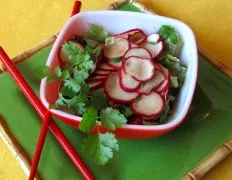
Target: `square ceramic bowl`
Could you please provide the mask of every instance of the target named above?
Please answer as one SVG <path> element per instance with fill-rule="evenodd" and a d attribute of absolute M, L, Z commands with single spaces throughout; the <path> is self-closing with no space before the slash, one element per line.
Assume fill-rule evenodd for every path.
<path fill-rule="evenodd" d="M 46 64 L 52 69 L 60 65 L 58 54 L 60 48 L 65 41 L 69 40 L 73 34 L 82 35 L 87 31 L 89 22 L 90 23 L 102 25 L 106 30 L 114 34 L 129 30 L 133 28 L 141 28 L 146 34 L 150 34 L 159 29 L 163 25 L 169 25 L 173 26 L 180 36 L 184 44 L 181 52 L 180 59 L 188 66 L 185 83 L 181 89 L 174 107 L 174 111 L 169 118 L 168 123 L 161 125 L 150 126 L 140 125 L 126 125 L 123 127 L 116 130 L 115 132 L 118 138 L 131 139 L 141 139 L 153 137 L 169 132 L 182 123 L 190 106 L 196 85 L 198 64 L 198 59 L 196 43 L 194 35 L 191 29 L 185 24 L 177 20 L 156 15 L 146 14 L 134 12 L 118 11 L 90 11 L 80 13 L 70 18 L 59 34 L 51 51 Z M 40 97 L 44 105 L 54 116 L 67 123 L 73 126 L 78 126 L 82 118 L 59 110 L 49 109 L 49 104 L 54 103 L 58 96 L 58 82 L 48 84 L 46 78 L 41 81 L 40 92 Z M 102 127 L 101 131 L 105 131 Z"/>

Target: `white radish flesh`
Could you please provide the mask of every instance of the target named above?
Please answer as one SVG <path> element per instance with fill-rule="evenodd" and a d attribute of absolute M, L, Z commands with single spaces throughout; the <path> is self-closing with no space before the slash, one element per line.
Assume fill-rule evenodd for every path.
<path fill-rule="evenodd" d="M 163 42 L 161 41 L 156 44 L 152 44 L 148 42 L 141 44 L 141 48 L 142 47 L 146 49 L 151 53 L 152 57 L 152 58 L 156 58 L 162 51 L 164 47 Z"/>
<path fill-rule="evenodd" d="M 160 86 L 160 85 L 165 79 L 165 78 L 162 72 L 158 70 L 156 70 L 155 75 L 153 78 L 147 81 L 142 85 L 138 91 L 139 93 L 144 94 L 149 94 L 151 91 L 159 86 Z"/>
<path fill-rule="evenodd" d="M 159 34 L 155 33 L 150 35 L 147 37 L 147 42 L 156 43 L 158 43 L 159 42 L 161 38 Z"/>
<path fill-rule="evenodd" d="M 139 57 L 143 58 L 150 59 L 152 58 L 150 52 L 147 50 L 143 48 L 139 48 L 139 47 L 137 48 L 132 48 L 127 51 L 124 56 L 124 58 L 127 58 L 133 56 Z"/>
<path fill-rule="evenodd" d="M 125 73 L 123 69 L 124 68 L 121 68 L 119 74 L 120 72 L 119 76 L 120 74 L 120 85 L 123 90 L 130 92 L 134 92 L 138 90 L 140 86 L 141 83 L 139 83 L 141 82 L 135 79 L 130 75 Z"/>
<path fill-rule="evenodd" d="M 107 64 L 105 63 L 103 63 L 99 65 L 98 68 L 100 70 L 109 70 L 110 71 L 116 69 L 114 68 L 113 68 Z"/>
<path fill-rule="evenodd" d="M 133 101 L 138 95 L 138 93 L 136 92 L 127 92 L 122 89 L 119 82 L 119 72 L 112 72 L 108 77 L 105 82 L 104 88 L 107 95 L 109 97 L 113 100 L 120 103 L 129 103 Z"/>
<path fill-rule="evenodd" d="M 106 43 L 104 49 L 104 56 L 110 59 L 113 58 L 119 57 L 123 56 L 128 49 L 129 49 L 129 43 L 127 39 L 119 37 L 111 37 L 106 39 Z"/>
<path fill-rule="evenodd" d="M 131 106 L 131 108 L 136 114 L 146 116 L 153 116 L 157 115 L 161 112 L 163 111 L 164 107 L 164 100 L 159 94 L 155 92 L 152 92 L 148 95 L 143 95 L 138 99 L 135 100 Z"/>
<path fill-rule="evenodd" d="M 155 72 L 155 67 L 151 60 L 138 57 L 130 57 L 123 63 L 123 67 L 126 73 L 132 76 L 136 79 L 140 81 L 146 81 L 153 77 L 153 76 Z"/>

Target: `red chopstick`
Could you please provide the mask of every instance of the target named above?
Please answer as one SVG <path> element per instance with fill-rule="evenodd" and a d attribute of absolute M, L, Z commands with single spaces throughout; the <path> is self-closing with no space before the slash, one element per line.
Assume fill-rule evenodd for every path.
<path fill-rule="evenodd" d="M 72 145 L 71 144 L 57 125 L 52 119 L 51 116 L 49 117 L 47 109 L 45 108 L 39 99 L 35 94 L 31 88 L 17 69 L 13 64 L 6 53 L 5 52 L 1 46 L 0 49 L 0 59 L 2 60 L 3 64 L 9 73 L 15 81 L 28 100 L 32 105 L 39 115 L 43 121 L 43 124 L 41 129 L 41 133 L 39 139 L 38 145 L 41 149 L 35 153 L 35 159 L 37 158 L 39 159 L 42 148 L 39 143 L 44 143 L 45 138 L 46 134 L 45 135 L 46 128 L 50 121 L 50 125 L 49 128 L 67 154 L 73 162 L 75 166 L 79 169 L 80 173 L 84 176 L 85 179 L 89 180 L 93 180 L 94 178 L 93 176 L 85 165 L 82 161 L 80 157 L 76 152 Z M 35 173 L 37 168 L 38 162 L 39 161 L 35 162 L 33 166 L 35 169 L 34 168 L 31 173 Z M 33 177 L 33 174 L 32 175 L 29 177 Z"/>

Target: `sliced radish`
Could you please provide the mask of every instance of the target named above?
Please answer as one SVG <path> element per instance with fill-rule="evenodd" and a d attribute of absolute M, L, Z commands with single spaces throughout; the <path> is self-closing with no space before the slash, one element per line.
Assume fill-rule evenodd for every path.
<path fill-rule="evenodd" d="M 87 82 L 94 82 L 99 81 L 103 81 L 108 78 L 106 77 L 108 76 L 93 76 L 95 77 L 90 77 L 92 78 L 87 79 Z"/>
<path fill-rule="evenodd" d="M 163 81 L 165 80 L 165 76 L 163 74 L 160 70 L 156 70 L 155 75 L 153 78 L 148 81 L 147 81 L 144 83 L 143 84 L 138 91 L 141 94 L 148 94 L 154 89 L 155 89 L 160 86 Z"/>
<path fill-rule="evenodd" d="M 115 102 L 116 101 L 110 100 L 108 102 L 111 107 L 117 109 L 121 108 L 123 105 L 123 104 Z"/>
<path fill-rule="evenodd" d="M 123 67 L 126 73 L 132 76 L 136 79 L 140 81 L 146 81 L 152 78 L 155 72 L 155 67 L 152 61 L 151 60 L 138 57 L 129 57 L 125 62 L 124 60 Z"/>
<path fill-rule="evenodd" d="M 152 59 L 151 55 L 149 51 L 143 48 L 135 47 L 137 48 L 132 48 L 127 51 L 124 56 L 124 58 L 127 58 L 133 56 L 144 58 L 148 59 Z"/>
<path fill-rule="evenodd" d="M 100 70 L 109 70 L 110 71 L 116 69 L 114 68 L 113 68 L 107 64 L 105 63 L 103 63 L 99 65 L 98 68 Z"/>
<path fill-rule="evenodd" d="M 108 77 L 105 82 L 104 88 L 107 95 L 109 97 L 113 100 L 120 103 L 129 103 L 133 101 L 138 95 L 138 93 L 136 92 L 128 92 L 123 90 L 120 85 L 119 80 L 119 72 L 112 72 Z"/>
<path fill-rule="evenodd" d="M 131 35 L 129 35 L 128 40 L 133 43 L 135 44 L 139 44 L 146 41 L 146 37 L 145 33 L 141 30 Z"/>
<path fill-rule="evenodd" d="M 134 101 L 131 106 L 131 108 L 136 114 L 146 116 L 153 116 L 157 115 L 163 111 L 165 102 L 164 101 L 164 100 L 159 94 L 155 92 L 151 92 L 151 93 L 147 95 L 143 95 L 139 98 Z"/>
<path fill-rule="evenodd" d="M 64 49 L 60 48 L 59 55 L 61 61 L 66 63 L 71 64 L 72 63 L 67 53 L 62 50 Z M 72 41 L 67 41 L 70 43 L 75 46 L 80 48 L 82 52 L 84 49 L 83 47 L 80 43 Z"/>
<path fill-rule="evenodd" d="M 147 38 L 147 42 L 156 43 L 158 43 L 161 39 L 160 35 L 157 33 L 153 33 L 155 34 L 150 34 Z"/>
<path fill-rule="evenodd" d="M 129 48 L 129 41 L 127 39 L 119 37 L 110 37 L 106 39 L 106 41 L 104 49 L 104 56 L 110 59 L 113 58 L 120 57 L 124 55 L 125 53 Z"/>
<path fill-rule="evenodd" d="M 105 58 L 106 60 L 107 65 L 108 65 L 114 69 L 119 69 L 122 65 L 122 60 L 119 58 Z"/>
<path fill-rule="evenodd" d="M 152 121 L 156 120 L 157 116 L 158 115 L 154 116 L 150 116 L 146 117 L 148 116 L 143 116 L 143 120 L 148 121 Z"/>
<path fill-rule="evenodd" d="M 136 29 L 132 29 L 119 34 L 116 34 L 113 36 L 118 37 L 122 37 L 127 39 L 129 36 L 130 35 L 132 35 L 140 31 L 143 31 L 141 29 L 135 28 Z"/>
<path fill-rule="evenodd" d="M 136 44 L 131 43 L 131 48 L 134 48 L 139 46 Z"/>
<path fill-rule="evenodd" d="M 119 83 L 120 81 L 120 85 L 123 90 L 130 92 L 136 92 L 139 88 L 141 83 L 139 83 L 141 82 L 135 79 L 130 75 L 125 73 L 122 67 L 119 72 L 120 79 Z"/>
<path fill-rule="evenodd" d="M 159 88 L 155 90 L 157 92 L 161 92 L 167 89 L 168 87 L 169 81 L 167 79 L 163 81 Z"/>
<path fill-rule="evenodd" d="M 164 47 L 164 45 L 162 41 L 161 41 L 156 44 L 152 44 L 148 42 L 141 44 L 141 48 L 142 47 L 146 49 L 151 53 L 152 57 L 153 58 L 157 57 L 162 51 Z"/>
<path fill-rule="evenodd" d="M 136 115 L 132 115 L 134 116 L 130 116 L 128 119 L 128 123 L 130 124 L 137 125 L 142 125 L 143 124 L 143 120 L 142 117 Z"/>
<path fill-rule="evenodd" d="M 92 73 L 96 70 L 97 66 L 101 63 L 102 59 L 102 52 L 97 59 L 95 61 L 93 66 L 91 70 L 91 74 Z"/>
<path fill-rule="evenodd" d="M 108 75 L 110 72 L 111 71 L 105 70 L 96 70 L 95 73 L 97 75 Z"/>
<path fill-rule="evenodd" d="M 161 65 L 159 65 L 160 68 L 164 74 L 167 79 L 170 75 L 170 73 L 168 69 Z"/>
<path fill-rule="evenodd" d="M 88 82 L 88 87 L 89 85 L 90 90 L 94 90 L 99 89 L 103 87 L 104 83 L 103 81 L 97 81 L 93 82 Z"/>

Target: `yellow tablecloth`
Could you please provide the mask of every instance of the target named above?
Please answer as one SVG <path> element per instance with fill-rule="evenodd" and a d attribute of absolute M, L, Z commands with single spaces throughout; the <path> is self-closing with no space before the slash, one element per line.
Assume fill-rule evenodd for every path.
<path fill-rule="evenodd" d="M 6 0 L 8 1 L 0 0 L 0 43 L 7 51 L 11 57 L 37 44 L 41 41 L 58 32 L 70 15 L 70 11 L 74 0 L 17 0 Z M 199 46 L 215 58 L 218 59 L 232 69 L 232 55 L 231 51 L 232 33 L 232 0 L 225 0 L 220 2 L 217 0 L 164 0 L 141 0 L 146 6 L 156 11 L 157 13 L 179 19 L 191 26 L 195 33 Z M 7 180 L 17 180 L 26 179 L 26 178 L 22 171 L 1 140 L 0 142 L 0 179 Z M 203 179 L 207 180 L 232 180 L 232 156 L 216 168 Z M 103 9 L 113 0 L 83 0 L 82 11 L 97 9 Z"/>

